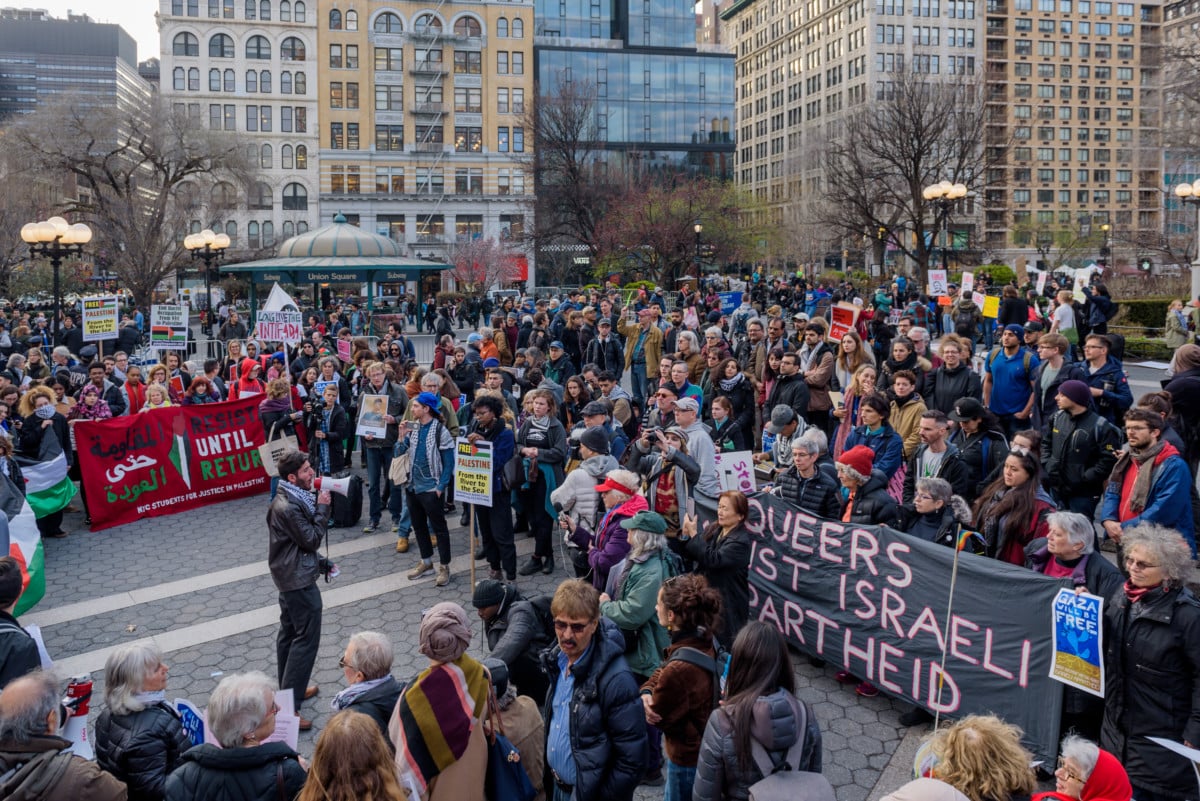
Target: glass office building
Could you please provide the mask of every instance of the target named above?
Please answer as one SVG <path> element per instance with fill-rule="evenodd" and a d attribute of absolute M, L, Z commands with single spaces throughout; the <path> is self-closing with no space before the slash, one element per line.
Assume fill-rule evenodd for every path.
<path fill-rule="evenodd" d="M 709 175 L 730 179 L 733 165 L 734 55 L 717 46 L 697 45 L 694 5 L 690 0 L 537 0 L 535 54 L 540 92 L 552 95 L 562 81 L 583 81 L 594 88 L 597 132 L 608 148 L 611 167 L 614 161 L 635 161 L 642 170 L 684 166 Z"/>

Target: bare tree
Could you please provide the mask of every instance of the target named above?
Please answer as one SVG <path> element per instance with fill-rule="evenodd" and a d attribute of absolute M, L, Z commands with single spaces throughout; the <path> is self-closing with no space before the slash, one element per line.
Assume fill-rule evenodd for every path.
<path fill-rule="evenodd" d="M 516 253 L 494 238 L 479 237 L 458 242 L 451 249 L 450 261 L 453 267 L 450 273 L 457 283 L 460 291 L 471 293 L 480 293 L 494 286 L 503 286 L 520 279 Z"/>
<path fill-rule="evenodd" d="M 886 87 L 886 98 L 866 105 L 848 118 L 843 135 L 827 144 L 824 196 L 831 213 L 824 222 L 857 240 L 864 235 L 893 246 L 920 265 L 922 279 L 931 259 L 934 237 L 944 219 L 942 210 L 923 199 L 923 188 L 944 180 L 965 185 L 970 193 L 981 189 L 985 173 L 984 116 L 980 83 L 976 78 L 937 80 L 921 74 L 901 72 Z"/>
<path fill-rule="evenodd" d="M 123 286 L 131 290 L 137 303 L 148 303 L 157 284 L 188 262 L 182 246 L 189 210 L 173 202 L 173 194 L 184 183 L 208 183 L 224 173 L 243 183 L 255 174 L 244 147 L 233 134 L 204 130 L 197 122 L 161 102 L 148 110 L 88 105 L 69 95 L 12 124 L 5 136 L 24 162 L 50 174 L 71 177 L 80 189 L 79 196 L 56 211 L 87 221 L 95 231 L 91 250 L 106 255 Z"/>

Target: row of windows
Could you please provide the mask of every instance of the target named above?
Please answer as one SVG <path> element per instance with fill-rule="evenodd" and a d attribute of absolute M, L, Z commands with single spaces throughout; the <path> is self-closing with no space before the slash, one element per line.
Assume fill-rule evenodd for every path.
<path fill-rule="evenodd" d="M 209 194 L 209 211 L 220 211 L 236 209 L 239 203 L 239 194 L 233 184 L 222 180 L 213 186 Z M 282 205 L 283 210 L 307 210 L 308 191 L 302 184 L 291 182 L 283 186 Z M 247 189 L 247 209 L 252 210 L 271 209 L 273 200 L 270 187 L 263 183 L 257 183 Z M 180 202 L 185 208 L 198 208 L 199 193 L 194 185 L 189 182 L 179 184 L 177 191 Z"/>
<path fill-rule="evenodd" d="M 361 194 L 363 184 L 360 166 L 330 165 L 330 192 L 340 194 Z M 376 167 L 375 182 L 375 194 L 405 194 L 405 169 L 401 167 Z M 482 168 L 456 168 L 454 175 L 454 195 L 484 195 L 484 177 Z M 519 170 L 512 171 L 505 169 L 497 171 L 496 195 L 525 195 L 525 175 Z M 417 194 L 443 193 L 445 185 L 445 178 L 441 171 L 419 170 L 420 179 L 412 189 Z"/>
<path fill-rule="evenodd" d="M 1044 204 L 1056 203 L 1063 204 L 1071 204 L 1074 193 L 1075 202 L 1083 204 L 1089 203 L 1102 204 L 1109 202 L 1110 190 L 1095 190 L 1079 189 L 1074 191 L 1067 189 L 1055 190 L 1036 190 L 1036 202 Z M 1030 190 L 1014 190 L 1012 199 L 1014 203 L 1026 204 L 1030 202 L 1031 195 Z M 1115 190 L 1115 203 L 1132 203 L 1132 190 Z"/>
<path fill-rule="evenodd" d="M 399 34 L 405 31 L 403 20 L 396 13 L 385 12 L 376 18 L 373 27 L 374 33 L 391 34 Z M 465 15 L 455 20 L 452 30 L 455 36 L 464 37 L 478 37 L 482 35 L 482 27 L 480 22 L 475 16 Z M 496 37 L 501 38 L 524 38 L 524 19 L 514 18 L 511 22 L 505 17 L 500 17 L 496 24 Z M 440 33 L 443 28 L 442 23 L 436 16 L 426 13 L 417 18 L 414 23 L 414 30 L 424 33 Z M 340 28 L 334 26 L 335 16 L 340 12 L 333 10 L 330 15 L 330 27 L 335 30 Z"/>
<path fill-rule="evenodd" d="M 1063 142 L 1071 142 L 1073 137 L 1078 141 L 1087 141 L 1108 142 L 1114 140 L 1113 130 L 1108 128 L 1092 128 L 1082 127 L 1073 129 L 1069 127 L 1054 128 L 1053 126 L 1039 126 L 1037 130 L 1037 139 L 1044 141 L 1048 141 L 1056 139 Z M 1014 131 L 1014 139 L 1023 141 L 1031 139 L 1032 129 L 1028 126 L 1015 126 Z M 1133 129 L 1116 129 L 1115 141 L 1126 142 L 1133 142 Z"/>
<path fill-rule="evenodd" d="M 211 36 L 208 42 L 208 54 L 210 58 L 235 58 L 236 51 L 233 39 L 229 35 L 221 33 Z M 199 42 L 195 34 L 188 32 L 182 32 L 173 37 L 172 52 L 174 56 L 183 56 L 198 57 L 200 53 Z M 265 36 L 255 35 L 246 40 L 245 55 L 246 59 L 266 60 L 271 58 L 271 44 Z M 281 41 L 280 56 L 283 61 L 304 61 L 306 57 L 306 49 L 303 41 L 296 37 L 290 36 Z"/>
<path fill-rule="evenodd" d="M 251 94 L 259 93 L 268 94 L 272 92 L 272 73 L 268 70 L 247 70 L 244 77 L 244 91 Z M 212 68 L 209 72 L 208 91 L 232 93 L 237 91 L 235 70 Z M 198 68 L 190 68 L 185 71 L 183 67 L 175 67 L 172 74 L 172 83 L 174 91 L 200 91 L 200 72 Z M 306 93 L 306 76 L 304 72 L 283 71 L 280 75 L 280 93 L 285 94 L 293 94 L 302 95 Z"/>
<path fill-rule="evenodd" d="M 307 155 L 307 147 L 303 145 L 284 144 L 280 149 L 280 161 L 278 166 L 283 169 L 291 169 L 306 170 L 308 166 Z M 252 144 L 247 146 L 250 163 L 257 163 L 263 169 L 275 169 L 274 151 L 272 145 L 266 144 L 258 145 Z"/>
<path fill-rule="evenodd" d="M 1057 148 L 1044 147 L 1036 149 L 1036 159 L 1034 148 L 1019 146 L 1012 149 L 1013 161 L 1040 161 L 1047 162 L 1056 160 L 1065 163 L 1073 161 L 1085 163 L 1091 160 L 1101 162 L 1112 161 L 1113 151 L 1107 148 L 1077 148 L 1073 150 L 1069 148 Z M 1127 162 L 1131 160 L 1132 152 L 1123 149 L 1117 151 L 1117 162 Z"/>
<path fill-rule="evenodd" d="M 276 242 L 273 223 L 269 221 L 259 222 L 252 221 L 247 224 L 247 246 L 251 249 L 257 249 L 261 247 L 272 247 Z M 309 229 L 307 222 L 285 221 L 282 225 L 282 235 L 285 240 L 299 234 L 306 233 Z M 227 221 L 223 227 L 224 232 L 230 239 L 231 247 L 236 248 L 240 247 L 238 236 L 238 224 L 233 221 Z M 199 233 L 202 229 L 202 222 L 194 219 L 190 224 L 190 233 Z M 212 227 L 218 230 L 223 230 L 219 224 Z"/>
<path fill-rule="evenodd" d="M 1119 123 L 1132 123 L 1134 118 L 1132 108 L 1112 108 L 1103 105 L 1095 107 L 1087 106 L 1082 106 L 1076 109 L 1069 106 L 1058 107 L 1057 114 L 1057 120 L 1071 120 L 1074 114 L 1076 119 L 1083 121 L 1093 119 L 1099 122 L 1106 122 L 1114 118 Z M 1039 119 L 1048 120 L 1056 117 L 1052 106 L 1039 107 L 1037 115 Z M 1059 87 L 1062 99 L 1071 99 L 1072 87 Z M 1043 108 L 1050 108 L 1050 111 L 1042 111 Z M 1086 87 L 1079 90 L 1085 91 Z"/>
<path fill-rule="evenodd" d="M 1075 182 L 1085 184 L 1089 182 L 1106 183 L 1110 182 L 1110 175 L 1115 173 L 1116 183 L 1132 183 L 1132 170 L 1120 169 L 1111 172 L 1107 169 L 1096 169 L 1090 171 L 1086 168 L 1075 170 Z M 1013 172 L 1013 180 L 1019 183 L 1031 181 L 1033 173 L 1030 168 L 1015 168 Z M 1050 182 L 1055 180 L 1055 170 L 1051 168 L 1038 168 L 1037 173 L 1037 181 L 1042 182 Z M 1057 170 L 1059 182 L 1067 182 L 1071 181 L 1071 170 L 1067 168 Z"/>
<path fill-rule="evenodd" d="M 1072 65 L 1057 65 L 1057 69 L 1054 64 L 1038 64 L 1037 69 L 1037 77 L 1042 78 L 1054 78 L 1057 72 L 1059 78 L 1070 79 L 1076 75 L 1081 78 L 1089 78 L 1093 76 L 1093 69 L 1108 69 L 1107 67 L 1101 68 L 1093 68 L 1089 66 L 1082 66 L 1077 68 Z M 1013 72 L 1015 77 L 1031 77 L 1033 73 L 1033 66 L 1028 63 L 1018 63 L 1013 65 Z M 1124 78 L 1121 80 L 1132 80 L 1132 72 L 1119 74 L 1129 74 L 1131 78 Z M 1080 50 L 1088 46 L 1085 44 L 1080 44 Z"/>
<path fill-rule="evenodd" d="M 1075 24 L 1077 32 L 1082 35 L 1089 35 L 1108 36 L 1112 35 L 1112 23 L 1091 23 L 1082 21 Z M 1019 39 L 1014 42 L 1014 51 L 1016 55 L 1032 55 L 1032 41 L 1025 39 Z M 1038 45 L 1038 55 L 1045 56 L 1055 56 L 1055 41 L 1040 41 Z M 1133 24 L 1118 23 L 1116 27 L 1118 37 L 1133 37 Z M 1069 58 L 1072 54 L 1072 42 L 1060 42 L 1057 54 Z M 1070 34 L 1071 23 L 1064 21 L 1061 25 L 1065 34 Z M 1130 45 L 1129 57 L 1132 58 L 1132 49 Z"/>
<path fill-rule="evenodd" d="M 306 4 L 298 0 L 294 3 L 289 0 L 281 0 L 278 7 L 278 17 L 280 21 L 302 23 L 306 22 Z M 272 9 L 271 0 L 244 0 L 244 19 L 268 21 L 272 20 Z M 235 19 L 235 0 L 208 0 L 207 5 L 208 18 Z M 172 0 L 172 15 L 183 16 L 199 17 L 199 0 Z"/>
<path fill-rule="evenodd" d="M 330 127 L 330 148 L 336 150 L 361 150 L 360 123 L 331 122 Z M 400 124 L 375 125 L 375 151 L 404 151 L 404 125 Z M 465 153 L 483 151 L 483 128 L 478 126 L 454 126 L 454 151 Z M 525 134 L 523 126 L 499 126 L 497 130 L 497 152 L 525 152 Z M 416 124 L 414 133 L 417 146 L 425 145 L 437 148 L 444 144 L 444 127 L 439 124 Z"/>
<path fill-rule="evenodd" d="M 1113 3 L 1107 1 L 1094 3 L 1090 0 L 1038 0 L 1037 5 L 1038 11 L 1042 13 L 1052 13 L 1073 14 L 1085 16 L 1093 12 L 1093 6 L 1096 14 L 1102 16 L 1111 16 L 1113 12 Z M 1117 16 L 1134 17 L 1134 3 L 1116 3 Z M 1015 0 L 1015 8 L 1019 11 L 1033 11 L 1033 0 Z"/>
<path fill-rule="evenodd" d="M 237 131 L 237 106 L 232 104 L 209 104 L 209 130 Z M 307 131 L 307 108 L 302 106 L 281 106 L 279 110 L 279 131 L 303 133 Z M 246 116 L 245 130 L 271 132 L 273 128 L 273 111 L 271 106 L 261 105 L 248 105 L 245 112 Z"/>

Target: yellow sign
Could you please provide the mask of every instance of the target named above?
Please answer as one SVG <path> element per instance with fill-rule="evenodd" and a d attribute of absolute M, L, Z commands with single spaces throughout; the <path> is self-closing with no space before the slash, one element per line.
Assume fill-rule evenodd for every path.
<path fill-rule="evenodd" d="M 456 500 L 466 503 L 492 507 L 493 467 L 493 455 L 492 444 L 484 439 L 473 444 L 465 438 L 456 439 L 454 487 Z"/>
<path fill-rule="evenodd" d="M 996 296 L 987 296 L 985 299 L 982 312 L 983 317 L 988 318 L 997 318 L 999 310 L 1000 298 Z"/>
<path fill-rule="evenodd" d="M 97 341 L 117 338 L 118 331 L 119 299 L 115 296 L 105 297 L 85 298 L 82 302 L 82 332 L 84 341 Z"/>

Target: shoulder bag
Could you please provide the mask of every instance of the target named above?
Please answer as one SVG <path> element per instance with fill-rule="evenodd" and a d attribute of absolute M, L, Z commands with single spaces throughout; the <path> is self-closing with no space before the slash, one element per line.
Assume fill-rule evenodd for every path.
<path fill-rule="evenodd" d="M 488 741 L 488 757 L 485 781 L 486 798 L 516 801 L 531 801 L 537 796 L 537 792 L 529 778 L 521 761 L 520 753 L 504 734 L 500 712 L 493 687 L 489 686 L 489 719 L 485 729 Z"/>
<path fill-rule="evenodd" d="M 299 449 L 297 437 L 293 434 L 287 435 L 274 439 L 275 432 L 279 422 L 272 425 L 266 442 L 258 448 L 262 465 L 268 476 L 275 477 L 279 476 L 277 461 L 286 452 Z"/>

